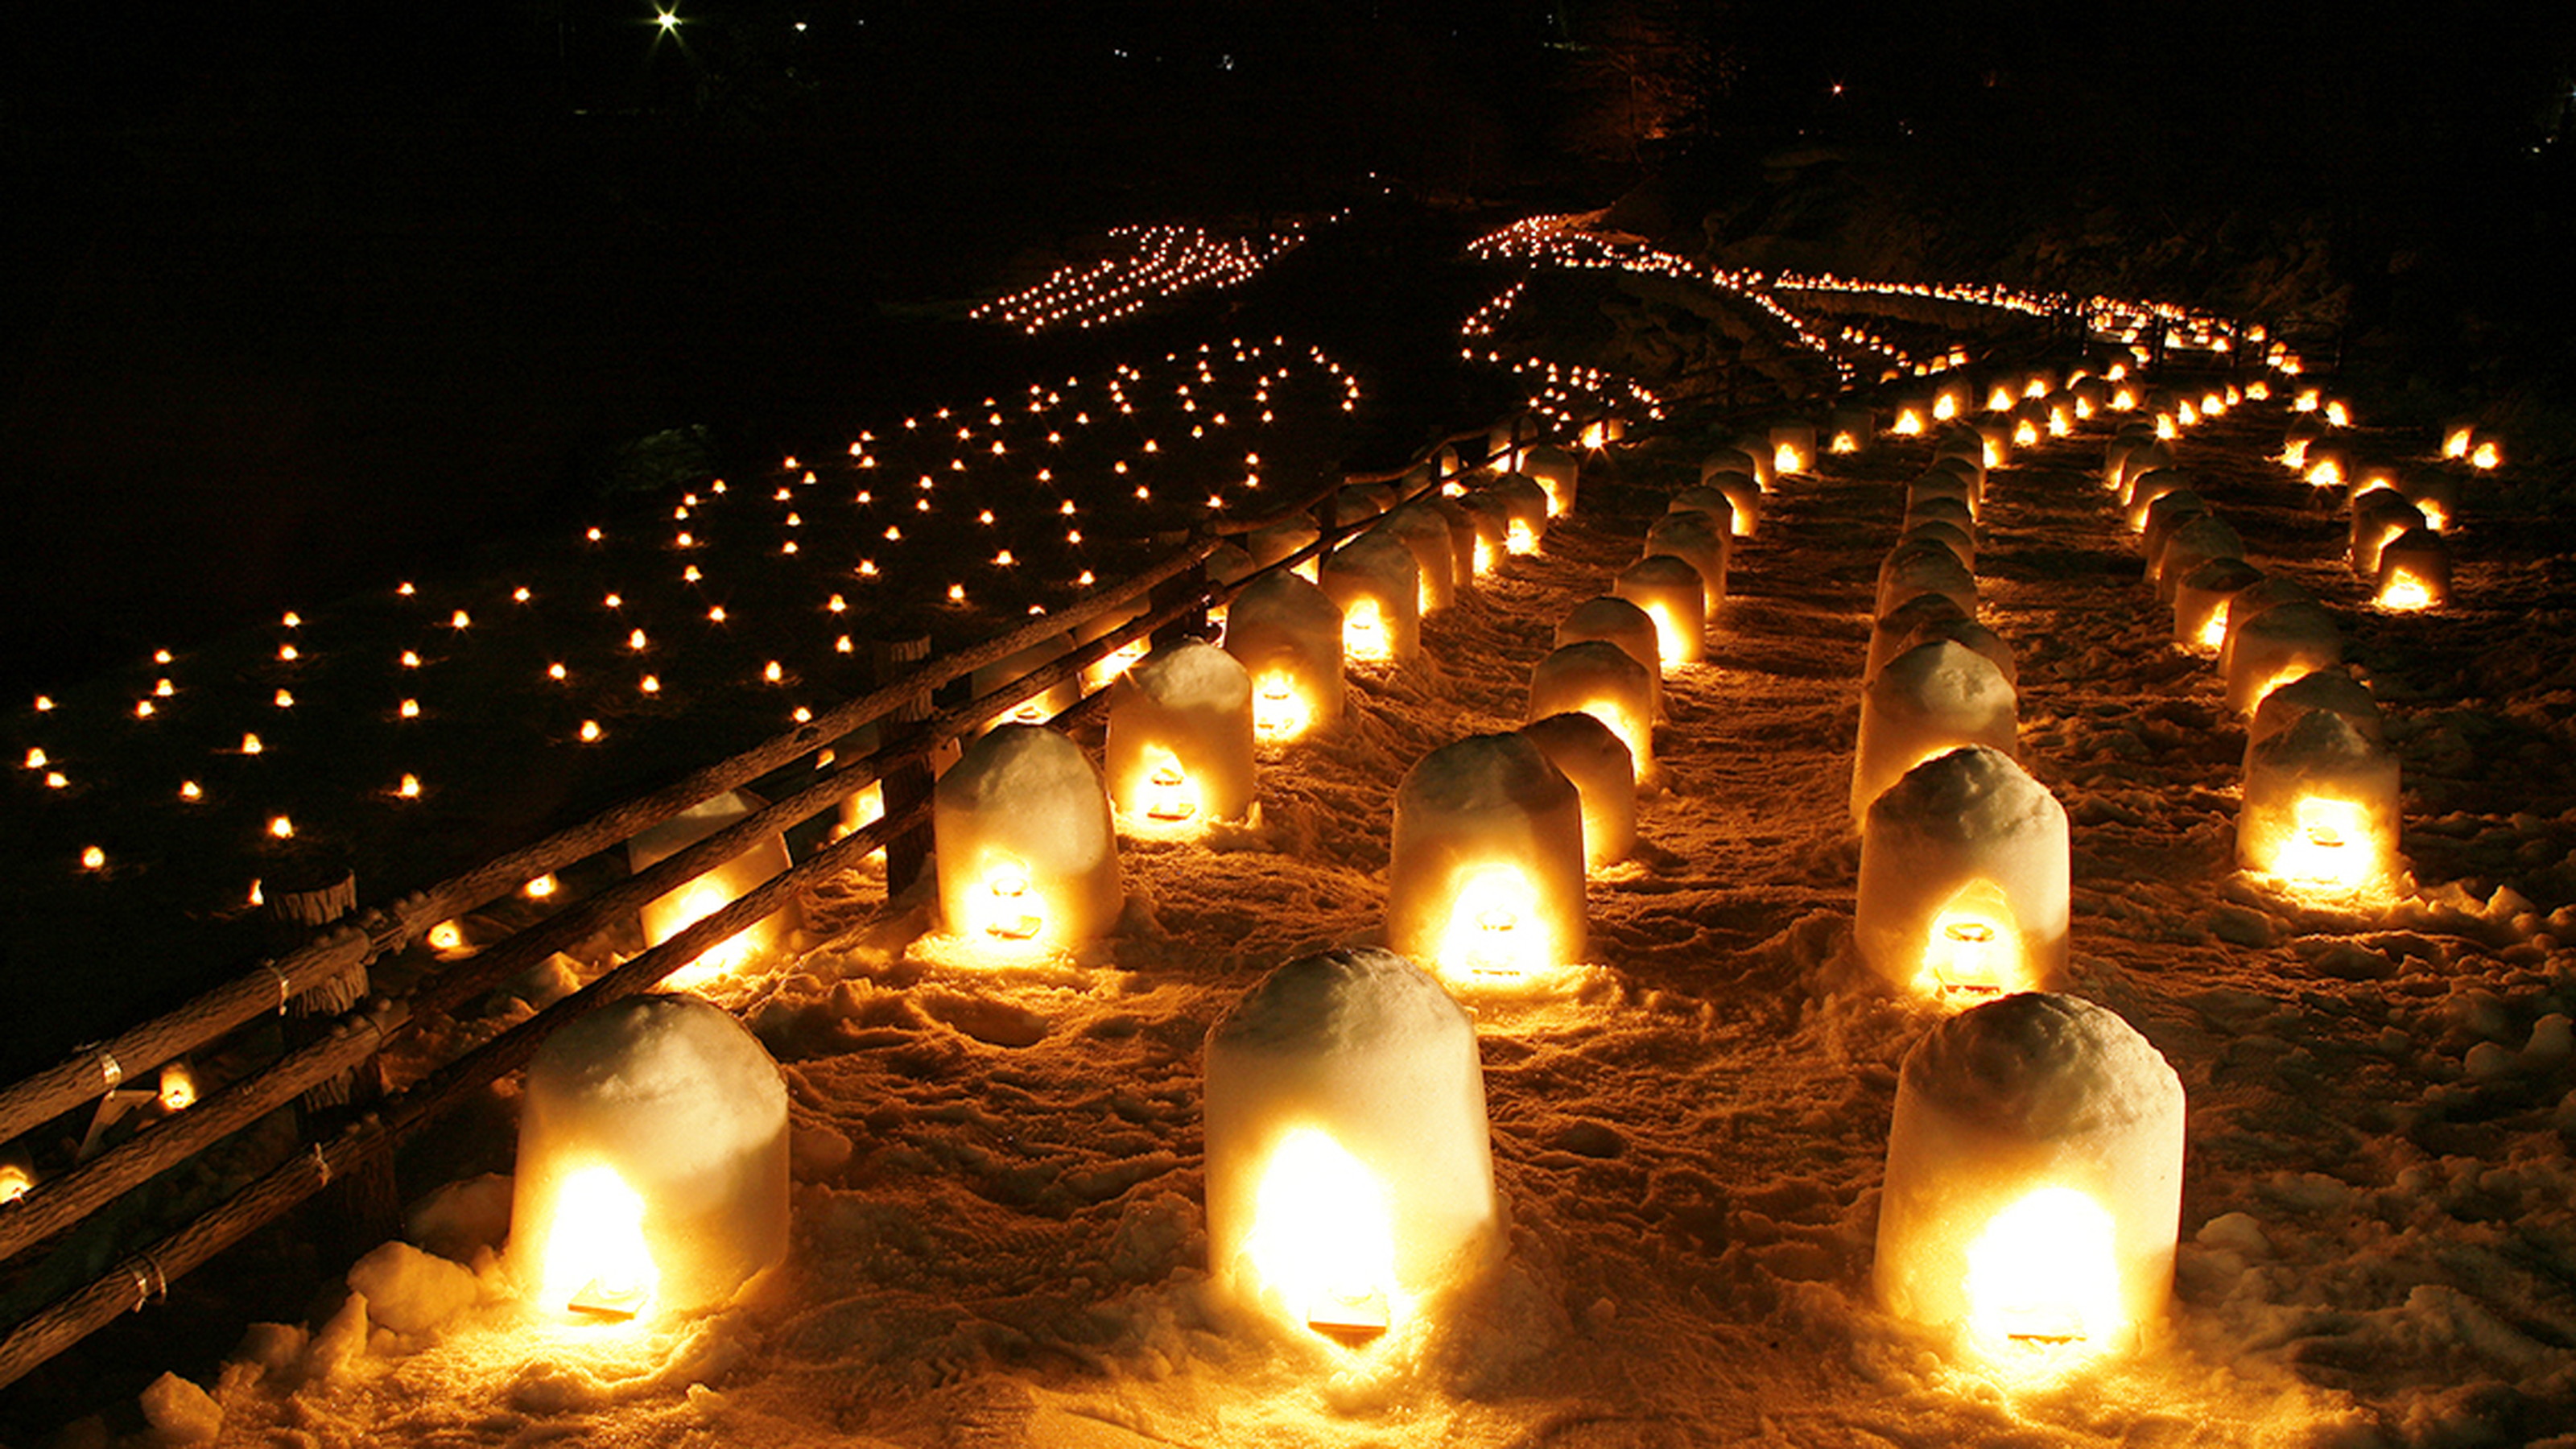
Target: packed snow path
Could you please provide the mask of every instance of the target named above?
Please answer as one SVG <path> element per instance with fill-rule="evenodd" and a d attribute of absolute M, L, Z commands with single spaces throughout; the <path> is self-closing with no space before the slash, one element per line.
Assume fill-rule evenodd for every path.
<path fill-rule="evenodd" d="M 2562 769 L 2535 771 L 2513 801 L 2474 786 L 2476 749 L 2549 738 L 2441 661 L 2453 641 L 2501 635 L 2523 607 L 2497 568 L 2463 567 L 2460 608 L 2407 620 L 2365 612 L 2330 521 L 2269 463 L 2282 414 L 2253 407 L 2187 436 L 2178 451 L 2261 565 L 2294 573 L 2334 606 L 2389 705 L 2409 770 L 2419 897 L 2362 915 L 2301 908 L 2238 875 L 2231 860 L 2240 729 L 2210 663 L 2178 652 L 2098 472 L 2102 433 L 2034 447 L 1994 475 L 1980 532 L 1981 617 L 2019 652 L 2022 758 L 2074 817 L 2074 991 L 2120 1011 L 2176 1065 L 2191 1096 L 2177 1313 L 2163 1348 L 2053 1384 L 2016 1381 L 1876 1313 L 1867 1283 L 1896 1064 L 1933 1016 L 1881 993 L 1849 948 L 1857 844 L 1845 807 L 1873 580 L 1928 446 L 1890 442 L 1783 485 L 1737 557 L 1707 663 L 1671 672 L 1636 856 L 1590 885 L 1592 974 L 1565 999 L 1486 1008 L 1479 1026 L 1498 1178 L 1513 1224 L 1509 1267 L 1406 1365 L 1226 1334 L 1206 1298 L 1200 1203 L 1199 1047 L 1210 1021 L 1276 963 L 1380 929 L 1393 789 L 1422 753 L 1467 734 L 1513 728 L 1558 619 L 1630 561 L 1663 492 L 1695 480 L 1693 450 L 1649 442 L 1586 482 L 1586 511 L 1426 625 L 1422 662 L 1353 670 L 1351 717 L 1339 732 L 1263 756 L 1263 822 L 1207 845 L 1125 843 L 1129 928 L 1082 968 L 992 975 L 906 956 L 924 912 L 886 912 L 868 880 L 814 906 L 833 942 L 738 1002 L 786 1067 L 797 1128 L 796 1248 L 788 1267 L 723 1315 L 581 1340 L 538 1338 L 490 1302 L 430 1332 L 312 1351 L 268 1377 L 232 1369 L 226 1441 L 396 1444 L 529 1442 L 985 1445 L 2526 1442 L 2576 1421 L 2576 1186 L 2565 1145 L 2570 956 L 2508 892 L 2484 900 L 2447 883 L 2499 851 L 2565 847 L 2552 816 L 2570 804 Z M 428 1224 L 471 1244 L 490 1190 L 457 1192 Z"/>

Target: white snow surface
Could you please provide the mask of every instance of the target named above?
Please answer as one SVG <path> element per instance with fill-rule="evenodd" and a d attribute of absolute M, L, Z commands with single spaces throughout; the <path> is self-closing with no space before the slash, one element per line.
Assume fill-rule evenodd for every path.
<path fill-rule="evenodd" d="M 1981 614 L 2020 655 L 2020 759 L 2068 808 L 2074 848 L 2073 993 L 2119 1014 L 2176 1067 L 2190 1099 L 2176 1295 L 2165 1338 L 2141 1355 L 2042 1386 L 1991 1373 L 1961 1342 L 1887 1319 L 1872 1305 L 1871 1256 L 1898 1065 L 1937 1017 L 1880 989 L 1850 950 L 1856 841 L 1844 802 L 1875 572 L 1928 446 L 1888 439 L 1784 483 L 1737 554 L 1707 661 L 1670 672 L 1660 784 L 1641 798 L 1638 854 L 1589 882 L 1592 976 L 1574 997 L 1485 1008 L 1476 1023 L 1509 1254 L 1436 1352 L 1392 1380 L 1229 1328 L 1208 1294 L 1201 1206 L 1201 1045 L 1209 1027 L 1277 964 L 1377 932 L 1395 783 L 1434 746 L 1516 725 L 1559 616 L 1634 557 L 1646 517 L 1584 511 L 1426 623 L 1422 659 L 1353 670 L 1350 718 L 1302 745 L 1263 751 L 1263 828 L 1196 844 L 1123 844 L 1130 908 L 1102 961 L 1037 977 L 922 965 L 901 949 L 933 911 L 856 874 L 807 901 L 823 945 L 729 996 L 783 1063 L 797 1139 L 793 1253 L 725 1310 L 593 1336 L 542 1336 L 491 1295 L 427 1333 L 371 1332 L 363 1301 L 251 1335 L 232 1365 L 171 1365 L 222 1401 L 221 1443 L 271 1445 L 1387 1446 L 2576 1444 L 2576 1052 L 2576 708 L 2568 604 L 2506 494 L 2476 479 L 2455 524 L 2459 593 L 2446 611 L 2377 613 L 2341 559 L 2341 528 L 2274 464 L 2283 411 L 2243 408 L 2171 445 L 2260 568 L 2301 581 L 2334 610 L 2406 768 L 2408 880 L 2379 897 L 2311 900 L 2236 869 L 2231 848 L 2244 731 L 2209 660 L 2173 646 L 2113 497 L 2097 487 L 2102 431 L 2024 449 L 1992 475 L 1980 528 Z M 1586 477 L 1594 501 L 1691 483 L 1704 442 L 1634 447 Z M 2411 457 L 2430 440 L 2365 432 L 2364 447 Z"/>

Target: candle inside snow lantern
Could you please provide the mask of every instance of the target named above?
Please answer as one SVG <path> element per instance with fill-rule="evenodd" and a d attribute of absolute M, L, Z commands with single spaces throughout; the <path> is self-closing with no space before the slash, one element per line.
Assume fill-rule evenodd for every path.
<path fill-rule="evenodd" d="M 1968 745 L 1986 745 L 2010 756 L 2017 755 L 2017 702 L 2014 688 L 1992 661 L 1961 643 L 1942 639 L 1916 646 L 1891 659 L 1863 688 L 1850 807 L 1853 824 L 1861 824 L 1876 797 L 1924 759 Z"/>
<path fill-rule="evenodd" d="M 1599 870 L 1626 858 L 1635 846 L 1636 768 L 1628 745 L 1595 714 L 1569 710 L 1533 720 L 1518 732 L 1532 741 L 1577 789 L 1581 805 L 1585 861 L 1588 870 Z"/>
<path fill-rule="evenodd" d="M 2253 592 L 2251 587 L 2230 604 L 2230 620 L 2221 649 L 2228 707 L 2249 716 L 2271 690 L 2310 671 L 2332 667 L 2342 662 L 2341 633 L 2330 612 L 2314 602 L 2285 602 L 2243 619 L 2235 618 L 2239 606 Z"/>
<path fill-rule="evenodd" d="M 1585 937 L 1584 856 L 1580 794 L 1534 742 L 1518 734 L 1472 736 L 1430 752 L 1407 773 L 1396 792 L 1389 873 L 1387 935 L 1392 948 L 1423 963 L 1455 989 L 1509 989 L 1542 984 L 1582 955 Z"/>
<path fill-rule="evenodd" d="M 1503 475 L 1483 490 L 1501 504 L 1508 520 L 1507 551 L 1518 556 L 1539 552 L 1549 523 L 1546 492 L 1533 480 L 1517 473 Z"/>
<path fill-rule="evenodd" d="M 758 1271 L 784 1259 L 789 1243 L 788 1105 L 785 1084 L 761 1044 L 728 1011 L 686 996 L 642 996 L 608 1006 L 548 1037 L 529 1066 L 521 1109 L 507 1262 L 540 1313 L 595 1320 L 622 1320 L 720 1305 Z"/>
<path fill-rule="evenodd" d="M 647 946 L 658 946 L 788 868 L 791 862 L 783 833 L 771 832 L 738 855 L 644 905 L 639 913 Z M 630 871 L 637 873 L 754 813 L 766 803 L 744 790 L 718 795 L 639 834 L 626 847 Z M 793 899 L 780 910 L 713 947 L 664 979 L 677 989 L 699 989 L 733 974 L 761 955 L 784 949 L 803 923 L 800 909 Z"/>
<path fill-rule="evenodd" d="M 1629 752 L 1635 782 L 1653 776 L 1652 727 L 1656 704 L 1653 674 L 1616 643 L 1605 639 L 1570 643 L 1553 650 L 1533 668 L 1527 719 L 1535 720 L 1571 710 L 1591 714 L 1617 735 Z"/>
<path fill-rule="evenodd" d="M 1008 723 L 977 739 L 939 780 L 934 792 L 934 837 L 940 906 L 947 930 L 978 948 L 1008 956 L 1035 955 L 1065 949 L 1107 934 L 1123 905 L 1109 799 L 1100 773 L 1080 747 L 1053 728 Z"/>
<path fill-rule="evenodd" d="M 1467 1012 L 1416 964 L 1388 951 L 1361 948 L 1302 958 L 1280 966 L 1218 1019 L 1207 1036 L 1204 1091 L 1205 1185 L 1210 1270 L 1236 1303 L 1280 1328 L 1354 1347 L 1419 1327 L 1426 1299 L 1471 1282 L 1501 1253 L 1503 1240 L 1473 1023 Z"/>
<path fill-rule="evenodd" d="M 2375 601 L 2383 608 L 2406 611 L 2437 607 L 2448 601 L 2452 578 L 2451 552 L 2441 535 L 2427 528 L 2414 528 L 2388 541 L 2379 551 Z"/>
<path fill-rule="evenodd" d="M 1855 916 L 1855 941 L 1864 961 L 1899 990 L 1955 1004 L 2015 991 L 2051 989 L 2064 977 L 2067 959 L 2070 868 L 2067 816 L 2054 796 L 2007 755 L 1982 746 L 1943 753 L 1914 767 L 1869 806 L 1863 827 Z"/>
<path fill-rule="evenodd" d="M 1779 474 L 1803 475 L 1811 470 L 1817 455 L 1816 430 L 1812 424 L 1800 421 L 1774 423 L 1768 433 L 1775 478 Z"/>
<path fill-rule="evenodd" d="M 1213 822 L 1246 820 L 1254 803 L 1254 685 L 1249 673 L 1237 659 L 1213 645 L 1189 639 L 1157 649 L 1129 669 L 1110 690 L 1104 762 L 1113 801 L 1128 828 L 1157 836 L 1197 836 Z"/>
<path fill-rule="evenodd" d="M 2008 1365 L 2046 1369 L 2136 1348 L 2152 1333 L 2169 1303 L 2179 1220 L 2185 1103 L 2181 1082 L 2159 1052 L 2115 1013 L 2073 997 L 2029 992 L 2003 997 L 1945 1020 L 1908 1051 L 1899 1078 L 1872 1274 L 1882 1308 L 1903 1320 L 1963 1331 L 1968 1344 Z"/>
<path fill-rule="evenodd" d="M 1338 548 L 1325 562 L 1319 576 L 1320 587 L 1343 612 L 1343 657 L 1350 662 L 1376 663 L 1408 661 L 1419 653 L 1420 571 L 1414 552 L 1394 536 L 1370 532 Z"/>
<path fill-rule="evenodd" d="M 2284 878 L 2293 884 L 2341 889 L 2369 888 L 2395 875 L 2398 865 L 2400 767 L 2395 755 L 2341 712 L 2320 707 L 2304 713 L 2282 730 L 2249 746 L 2237 841 L 2238 860 L 2246 868 Z"/>
<path fill-rule="evenodd" d="M 1319 587 L 1283 569 L 1254 580 L 1232 599 L 1225 628 L 1224 649 L 1242 663 L 1251 680 L 1254 729 L 1258 741 L 1281 744 L 1340 719 L 1344 699 L 1342 610 Z"/>
<path fill-rule="evenodd" d="M 1658 655 L 1665 666 L 1697 662 L 1704 656 L 1708 612 L 1707 592 L 1700 570 L 1684 559 L 1668 554 L 1654 554 L 1631 565 L 1614 577 L 1613 592 L 1644 610 L 1655 622 L 1658 633 Z"/>

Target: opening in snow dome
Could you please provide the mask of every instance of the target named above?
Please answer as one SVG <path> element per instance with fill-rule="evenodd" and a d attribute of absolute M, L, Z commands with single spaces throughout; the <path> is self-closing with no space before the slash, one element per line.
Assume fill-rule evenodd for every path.
<path fill-rule="evenodd" d="M 687 996 L 642 996 L 615 1003 L 553 1035 L 539 1048 L 528 1070 L 519 1130 L 507 1262 L 541 1315 L 600 1323 L 690 1311 L 724 1302 L 755 1273 L 784 1259 L 789 1243 L 788 1107 L 784 1082 L 763 1047 L 728 1011 Z"/>
<path fill-rule="evenodd" d="M 1256 739 L 1266 743 L 1290 742 L 1340 719 L 1344 700 L 1342 611 L 1321 588 L 1290 572 L 1278 571 L 1251 582 L 1230 603 L 1223 648 L 1243 665 L 1251 679 L 1253 719 Z"/>
<path fill-rule="evenodd" d="M 789 867 L 790 861 L 783 834 L 772 833 L 730 860 L 644 905 L 639 913 L 647 946 L 659 946 Z M 736 790 L 712 798 L 639 834 L 626 844 L 630 872 L 639 872 L 756 812 L 764 803 L 748 792 Z M 785 949 L 802 923 L 801 910 L 792 902 L 722 942 L 664 979 L 674 989 L 700 989 L 732 975 L 761 955 Z"/>
<path fill-rule="evenodd" d="M 2382 883 L 2398 870 L 2400 766 L 2396 756 L 2353 717 L 2332 707 L 2316 707 L 2249 747 L 2237 839 L 2238 861 L 2247 868 L 2277 877 L 2295 887 L 2358 890 Z"/>
<path fill-rule="evenodd" d="M 1869 806 L 1863 828 L 1855 918 L 1855 943 L 1868 964 L 1898 990 L 1960 1006 L 2015 991 L 2050 989 L 2063 978 L 2067 959 L 2070 865 L 2067 816 L 2055 797 L 2008 756 L 1991 748 L 1969 747 L 1941 754 L 1916 766 Z"/>
<path fill-rule="evenodd" d="M 1104 758 L 1112 799 L 1126 829 L 1160 837 L 1197 837 L 1213 822 L 1247 819 L 1254 803 L 1254 684 L 1245 667 L 1227 652 L 1200 641 L 1188 640 L 1158 648 L 1130 668 L 1110 690 Z"/>
<path fill-rule="evenodd" d="M 1768 432 L 1774 475 L 1804 475 L 1811 471 L 1817 455 L 1816 429 L 1812 424 L 1802 421 L 1786 421 L 1773 424 Z"/>
<path fill-rule="evenodd" d="M 939 781 L 934 792 L 934 848 L 940 907 L 947 930 L 979 952 L 1004 960 L 1033 958 L 1100 937 L 1111 929 L 1123 904 L 1109 802 L 1101 774 L 1078 745 L 1054 729 L 1008 723 L 977 739 Z"/>
<path fill-rule="evenodd" d="M 1408 770 L 1395 795 L 1390 867 L 1387 936 L 1393 949 L 1424 964 L 1453 988 L 1507 990 L 1545 985 L 1582 956 L 1586 932 L 1582 819 L 1579 791 L 1533 741 L 1519 734 L 1472 736 L 1432 751 Z"/>
<path fill-rule="evenodd" d="M 1910 1049 L 1900 1072 L 1872 1273 L 1880 1305 L 1894 1317 L 1960 1332 L 1966 1346 L 2004 1367 L 2044 1374 L 2140 1346 L 2167 1310 L 2175 1261 L 2184 1141 L 2184 1096 L 2178 1077 L 2155 1048 L 2113 1012 L 2070 996 L 2012 994 L 1948 1018 Z"/>
<path fill-rule="evenodd" d="M 1411 659 L 1419 653 L 1420 599 L 1420 570 L 1413 551 L 1393 536 L 1370 532 L 1344 545 L 1327 558 L 1319 576 L 1320 587 L 1343 612 L 1343 654 L 1346 661 L 1372 663 L 1397 662 Z"/>
<path fill-rule="evenodd" d="M 1358 948 L 1302 958 L 1277 968 L 1214 1024 L 1205 1058 L 1205 1185 L 1211 1271 L 1239 1305 L 1285 1329 L 1354 1347 L 1415 1327 L 1427 1297 L 1470 1280 L 1501 1252 L 1501 1223 L 1472 1018 L 1418 965 L 1387 951 Z"/>

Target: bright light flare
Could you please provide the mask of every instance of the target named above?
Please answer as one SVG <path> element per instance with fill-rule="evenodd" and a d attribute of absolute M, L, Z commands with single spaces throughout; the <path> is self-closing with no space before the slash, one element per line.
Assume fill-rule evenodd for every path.
<path fill-rule="evenodd" d="M 645 1202 L 612 1167 L 596 1164 L 570 1173 L 559 1186 L 556 1211 L 544 1252 L 539 1302 L 571 1313 L 618 1322 L 638 1317 L 648 1308 L 660 1277 L 644 1234 Z"/>
<path fill-rule="evenodd" d="M 2097 1351 L 2128 1328 L 2115 1247 L 2115 1224 L 2109 1212 L 2091 1197 L 2072 1188 L 2052 1186 L 2036 1189 L 1997 1213 L 1967 1250 L 1965 1287 L 1971 1332 L 1995 1349 L 2016 1348 Z"/>
<path fill-rule="evenodd" d="M 1518 980 L 1555 969 L 1560 963 L 1549 958 L 1550 933 L 1535 919 L 1536 895 L 1526 874 L 1514 865 L 1495 863 L 1474 868 L 1460 881 L 1454 895 L 1448 924 L 1442 934 L 1436 962 L 1441 973 L 1454 978 L 1498 978 Z"/>
<path fill-rule="evenodd" d="M 1343 641 L 1345 658 L 1357 662 L 1385 662 L 1393 658 L 1393 646 L 1377 600 L 1361 598 L 1354 601 L 1344 614 Z"/>
<path fill-rule="evenodd" d="M 1365 1165 L 1319 1127 L 1301 1126 L 1288 1132 L 1273 1151 L 1255 1194 L 1255 1218 L 1243 1248 L 1264 1299 L 1275 1297 L 1291 1321 L 1338 1341 L 1358 1344 L 1387 1330 L 1396 1316 L 1395 1246 L 1391 1207 L 1385 1187 Z"/>
<path fill-rule="evenodd" d="M 1255 683 L 1253 709 L 1256 737 L 1267 742 L 1282 743 L 1302 738 L 1313 725 L 1313 706 L 1293 675 L 1282 669 L 1263 674 Z"/>
<path fill-rule="evenodd" d="M 2373 872 L 2367 843 L 2368 819 L 2359 803 L 2310 796 L 2297 802 L 2292 830 L 2280 844 L 2274 859 L 2275 873 L 2293 881 L 2351 888 L 2363 884 Z"/>

